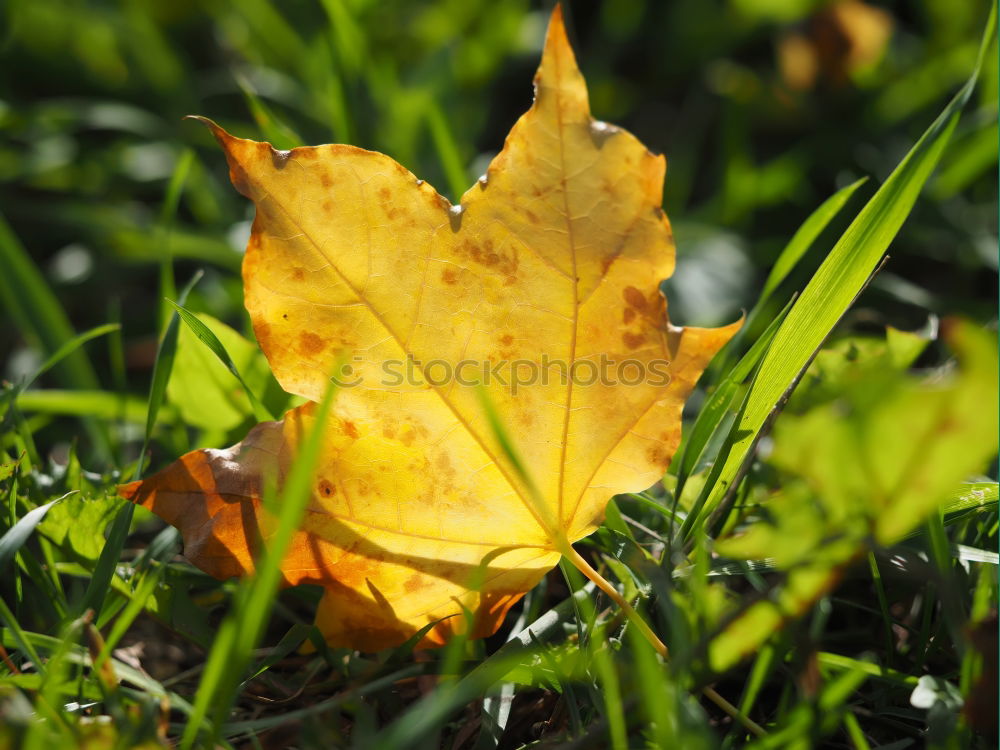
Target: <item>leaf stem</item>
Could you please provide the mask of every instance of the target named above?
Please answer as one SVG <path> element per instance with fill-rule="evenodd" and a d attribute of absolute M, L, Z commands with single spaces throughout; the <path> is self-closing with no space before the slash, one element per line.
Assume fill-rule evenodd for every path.
<path fill-rule="evenodd" d="M 620 607 L 628 619 L 642 634 L 660 656 L 666 660 L 669 660 L 669 650 L 639 613 L 635 609 L 617 590 L 612 584 L 590 565 L 588 561 L 567 542 L 561 544 L 561 552 L 572 564 Z M 767 734 L 765 730 L 717 692 L 710 685 L 702 689 L 703 695 L 755 736 L 761 737 Z"/>
<path fill-rule="evenodd" d="M 590 565 L 586 559 L 575 550 L 572 545 L 566 544 L 562 553 L 572 564 L 620 607 L 628 618 L 639 630 L 660 656 L 669 660 L 669 651 L 667 647 L 658 637 L 652 629 L 632 606 L 617 590 L 612 584 Z"/>

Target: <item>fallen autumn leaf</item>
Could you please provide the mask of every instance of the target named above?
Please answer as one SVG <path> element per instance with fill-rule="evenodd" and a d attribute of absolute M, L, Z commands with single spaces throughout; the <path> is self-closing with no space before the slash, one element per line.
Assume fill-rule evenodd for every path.
<path fill-rule="evenodd" d="M 624 130 L 591 119 L 586 88 L 556 7 L 548 31 L 531 109 L 517 122 L 485 176 L 454 206 L 390 157 L 343 144 L 277 151 L 268 144 L 236 138 L 208 122 L 228 158 L 233 184 L 256 204 L 257 213 L 243 268 L 246 302 L 258 341 L 282 387 L 311 401 L 288 412 L 282 421 L 260 423 L 232 449 L 192 451 L 152 478 L 122 486 L 119 493 L 180 528 L 190 561 L 217 578 L 249 574 L 268 521 L 260 499 L 265 475 L 285 476 L 330 377 L 342 378 L 306 517 L 282 565 L 285 584 L 318 583 L 325 587 L 316 622 L 330 644 L 374 651 L 400 643 L 426 624 L 441 620 L 426 634 L 425 645 L 439 644 L 464 627 L 463 607 L 474 613 L 473 637 L 494 633 L 508 609 L 550 569 L 569 545 L 597 529 L 611 495 L 648 488 L 661 478 L 680 440 L 681 408 L 707 363 L 740 324 L 714 329 L 672 327 L 658 284 L 674 270 L 671 227 L 661 208 L 665 161 Z M 482 412 L 484 395 L 503 424 L 515 462 Z M 510 376 L 515 364 L 530 376 L 512 388 Z M 386 379 L 387 371 L 399 376 L 406 365 L 417 377 Z"/>

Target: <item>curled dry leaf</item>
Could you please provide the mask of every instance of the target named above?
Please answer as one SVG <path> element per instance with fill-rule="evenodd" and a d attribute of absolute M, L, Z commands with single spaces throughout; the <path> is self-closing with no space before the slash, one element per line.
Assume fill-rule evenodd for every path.
<path fill-rule="evenodd" d="M 233 184 L 256 204 L 257 213 L 243 268 L 246 302 L 258 340 L 283 388 L 316 402 L 333 374 L 341 379 L 308 511 L 282 567 L 286 584 L 317 583 L 325 587 L 316 622 L 330 644 L 372 650 L 395 645 L 433 621 L 424 645 L 438 644 L 465 626 L 464 607 L 474 615 L 473 636 L 494 633 L 507 610 L 557 562 L 562 548 L 596 530 L 611 495 L 644 489 L 660 479 L 679 443 L 682 406 L 707 363 L 740 324 L 713 330 L 670 326 L 658 284 L 674 270 L 671 228 L 660 207 L 665 163 L 627 132 L 591 119 L 586 88 L 557 9 L 551 18 L 531 109 L 517 122 L 487 173 L 455 206 L 388 156 L 341 144 L 277 151 L 268 144 L 239 139 L 208 122 L 227 155 Z M 315 414 L 315 402 L 290 410 L 281 422 L 260 423 L 232 449 L 193 451 L 148 480 L 125 485 L 120 492 L 181 529 L 188 559 L 219 578 L 251 573 L 257 540 L 269 524 L 259 498 L 264 475 L 286 475 Z M 494 407 L 520 466 L 514 464 L 483 411 L 483 395 Z"/>

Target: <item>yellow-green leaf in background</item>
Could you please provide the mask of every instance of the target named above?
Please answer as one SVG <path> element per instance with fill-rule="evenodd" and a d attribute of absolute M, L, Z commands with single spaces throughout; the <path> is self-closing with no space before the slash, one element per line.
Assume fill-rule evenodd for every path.
<path fill-rule="evenodd" d="M 943 336 L 958 358 L 958 368 L 949 364 L 925 378 L 908 375 L 877 357 L 859 365 L 858 377 L 844 378 L 840 395 L 799 416 L 787 414 L 776 424 L 771 462 L 786 475 L 781 494 L 765 504 L 766 513 L 741 534 L 716 543 L 717 553 L 742 559 L 771 558 L 788 573 L 785 582 L 766 599 L 757 602 L 731 621 L 709 646 L 711 668 L 722 671 L 755 649 L 783 621 L 799 615 L 835 585 L 846 565 L 870 548 L 870 539 L 883 546 L 897 542 L 952 497 L 959 484 L 985 468 L 998 450 L 997 348 L 994 335 L 963 321 L 948 321 Z"/>
<path fill-rule="evenodd" d="M 175 405 L 186 424 L 214 431 L 229 431 L 253 416 L 253 409 L 243 387 L 210 350 L 195 335 L 188 326 L 181 325 L 179 333 L 178 346 L 173 372 L 167 391 L 170 402 Z M 270 373 L 266 360 L 256 345 L 222 322 L 207 314 L 198 314 L 198 318 L 215 334 L 250 387 L 266 401 L 273 401 L 273 394 L 281 392 Z"/>

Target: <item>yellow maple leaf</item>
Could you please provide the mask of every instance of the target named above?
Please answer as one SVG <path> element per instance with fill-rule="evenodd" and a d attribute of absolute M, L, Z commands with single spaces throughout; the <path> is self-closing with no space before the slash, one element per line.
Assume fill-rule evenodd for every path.
<path fill-rule="evenodd" d="M 673 234 L 661 206 L 665 161 L 624 130 L 591 119 L 586 88 L 556 7 L 548 31 L 531 109 L 517 122 L 485 176 L 455 206 L 388 156 L 341 144 L 277 151 L 268 144 L 239 139 L 208 123 L 226 153 L 235 187 L 256 203 L 257 213 L 243 268 L 246 302 L 258 340 L 283 388 L 313 401 L 289 411 L 281 422 L 261 423 L 233 449 L 194 451 L 152 478 L 124 486 L 120 492 L 181 529 L 188 559 L 219 578 L 252 572 L 263 476 L 287 473 L 332 373 L 341 379 L 305 518 L 282 565 L 285 584 L 318 583 L 325 587 L 316 622 L 330 644 L 374 650 L 400 643 L 424 625 L 440 620 L 424 641 L 436 645 L 464 626 L 463 607 L 475 614 L 472 636 L 494 633 L 507 610 L 548 571 L 571 544 L 597 529 L 611 495 L 645 489 L 661 478 L 679 442 L 682 406 L 707 363 L 740 324 L 715 330 L 671 326 L 658 284 L 674 270 Z M 484 395 L 503 424 L 516 464 L 482 410 Z"/>

